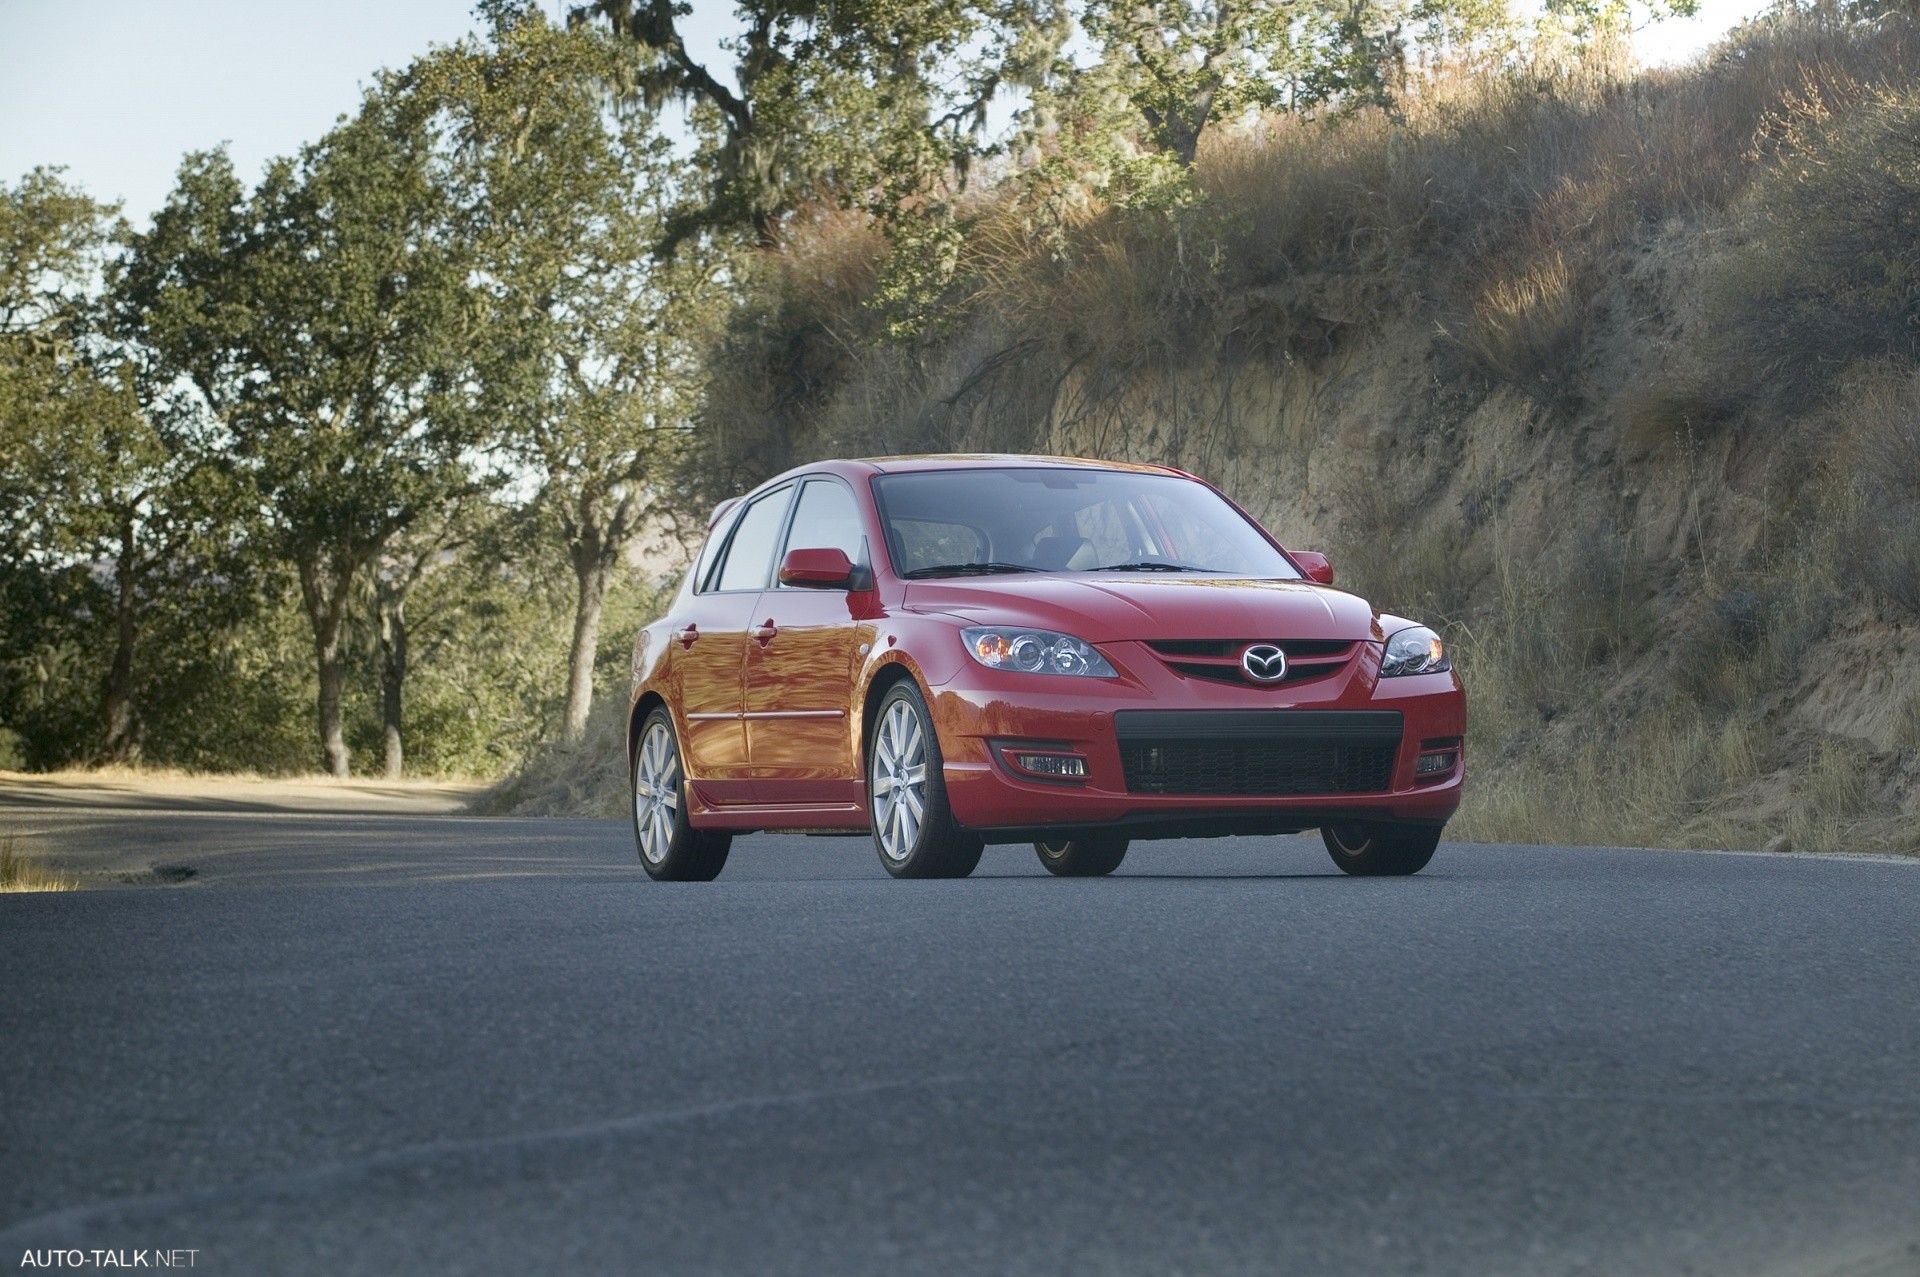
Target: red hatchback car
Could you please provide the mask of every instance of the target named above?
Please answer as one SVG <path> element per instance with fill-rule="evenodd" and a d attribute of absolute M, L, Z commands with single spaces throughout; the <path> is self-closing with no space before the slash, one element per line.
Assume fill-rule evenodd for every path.
<path fill-rule="evenodd" d="M 1334 862 L 1353 875 L 1412 874 L 1427 864 L 1462 791 L 1465 695 L 1436 634 L 1335 588 L 1324 557 L 1287 550 L 1212 485 L 1169 468 L 1055 458 L 983 456 L 830 461 L 790 471 L 716 510 L 705 546 L 664 617 L 640 631 L 634 649 L 629 744 L 637 844 L 644 869 L 656 879 L 710 880 L 723 868 L 733 834 L 758 830 L 871 833 L 883 864 L 896 877 L 966 876 L 987 843 L 1032 842 L 1048 871 L 1071 876 L 1111 873 L 1133 839 L 1294 832 L 1319 826 Z"/>

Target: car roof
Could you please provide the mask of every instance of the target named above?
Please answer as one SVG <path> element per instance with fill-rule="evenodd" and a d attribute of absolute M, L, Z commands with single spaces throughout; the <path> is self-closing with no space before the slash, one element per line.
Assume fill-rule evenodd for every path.
<path fill-rule="evenodd" d="M 886 473 L 904 471 L 1024 468 L 1052 468 L 1067 467 L 1155 473 L 1182 473 L 1167 466 L 1079 457 L 1019 454 L 919 454 L 859 459 L 876 471 Z"/>
<path fill-rule="evenodd" d="M 836 474 L 844 478 L 873 474 L 981 469 L 1033 468 L 1072 468 L 1175 475 L 1190 478 L 1185 472 L 1167 466 L 1076 457 L 1018 454 L 917 454 L 851 459 L 826 459 L 791 468 L 756 485 L 748 495 L 792 479 L 812 474 Z"/>

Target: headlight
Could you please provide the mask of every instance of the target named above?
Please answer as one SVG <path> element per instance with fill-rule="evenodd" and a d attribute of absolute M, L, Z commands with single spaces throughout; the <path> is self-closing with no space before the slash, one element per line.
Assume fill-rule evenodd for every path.
<path fill-rule="evenodd" d="M 997 627 L 971 627 L 960 632 L 968 653 L 978 662 L 991 668 L 1023 672 L 1096 677 L 1116 677 L 1116 672 L 1103 656 L 1082 640 L 1060 633 L 1041 630 Z"/>
<path fill-rule="evenodd" d="M 1387 641 L 1380 674 L 1384 677 L 1391 676 L 1443 672 L 1451 669 L 1442 641 L 1436 633 L 1427 627 L 1415 626 L 1395 632 Z"/>

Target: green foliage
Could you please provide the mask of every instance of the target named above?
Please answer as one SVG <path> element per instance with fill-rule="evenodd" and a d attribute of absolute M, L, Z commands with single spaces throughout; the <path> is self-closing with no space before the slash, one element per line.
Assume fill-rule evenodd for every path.
<path fill-rule="evenodd" d="M 480 311 L 470 283 L 471 254 L 451 229 L 451 199 L 431 118 L 392 77 L 383 77 L 358 112 L 293 161 L 276 161 L 255 193 L 243 198 L 224 155 L 191 157 L 152 231 L 132 239 L 124 288 L 128 327 L 153 350 L 163 375 L 190 383 L 232 457 L 234 478 L 248 490 L 273 549 L 295 567 L 315 637 L 321 745 L 330 771 L 343 776 L 349 764 L 340 726 L 346 630 L 356 582 L 392 539 L 427 511 L 476 485 L 467 460 L 480 435 L 466 376 Z"/>
<path fill-rule="evenodd" d="M 61 519 L 48 516 L 69 493 L 49 491 L 82 481 L 66 451 L 71 434 L 99 415 L 114 416 L 114 387 L 91 376 L 83 348 L 89 301 L 111 229 L 113 209 L 96 203 L 63 183 L 56 172 L 38 168 L 11 187 L 0 186 L 0 499 L 0 541 L 10 561 L 28 553 Z"/>
<path fill-rule="evenodd" d="M 1589 40 L 1627 33 L 1649 23 L 1672 17 L 1692 17 L 1697 13 L 1699 0 L 1547 0 L 1546 13 L 1561 23 L 1578 39 Z"/>
<path fill-rule="evenodd" d="M 727 254 L 706 239 L 685 239 L 672 256 L 655 256 L 687 172 L 650 115 L 612 110 L 604 89 L 628 56 L 618 42 L 583 27 L 556 29 L 536 9 L 500 13 L 488 43 L 458 45 L 421 60 L 408 77 L 455 141 L 448 182 L 456 193 L 458 237 L 469 246 L 484 318 L 471 341 L 484 412 L 496 430 L 494 445 L 519 474 L 538 481 L 538 514 L 558 528 L 577 582 L 565 723 L 572 737 L 584 729 L 605 591 L 611 574 L 645 529 L 667 516 L 667 484 L 682 456 L 703 378 L 702 341 L 722 303 Z"/>
<path fill-rule="evenodd" d="M 854 0 L 824 5 L 814 0 L 752 0 L 739 6 L 732 68 L 709 68 L 691 57 L 677 26 L 686 10 L 668 0 L 597 0 L 574 14 L 601 18 L 636 50 L 640 61 L 616 76 L 615 83 L 653 108 L 674 99 L 695 107 L 692 118 L 701 138 L 699 195 L 677 208 L 660 245 L 665 253 L 703 231 L 747 230 L 761 246 L 772 246 L 784 217 L 809 198 L 824 196 L 867 207 L 886 218 L 955 175 L 963 179 L 971 161 L 990 150 L 979 141 L 994 97 L 1008 87 L 1033 87 L 1057 69 L 1058 52 L 1071 26 L 1063 5 L 1045 0 Z"/>

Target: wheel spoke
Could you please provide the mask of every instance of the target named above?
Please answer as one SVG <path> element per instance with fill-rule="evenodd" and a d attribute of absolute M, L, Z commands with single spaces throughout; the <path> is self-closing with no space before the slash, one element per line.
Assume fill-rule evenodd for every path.
<path fill-rule="evenodd" d="M 889 857 L 894 856 L 897 841 L 894 831 L 894 823 L 897 809 L 896 805 L 889 801 L 876 816 L 876 828 L 882 849 Z"/>
<path fill-rule="evenodd" d="M 646 733 L 639 748 L 634 779 L 634 806 L 636 835 L 644 858 L 651 864 L 658 865 L 665 861 L 670 850 L 679 807 L 678 789 L 680 773 L 678 756 L 669 726 L 656 721 Z"/>

